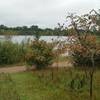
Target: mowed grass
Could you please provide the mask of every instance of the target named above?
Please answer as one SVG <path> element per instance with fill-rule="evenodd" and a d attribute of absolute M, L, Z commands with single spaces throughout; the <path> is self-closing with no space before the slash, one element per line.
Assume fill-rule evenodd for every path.
<path fill-rule="evenodd" d="M 65 69 L 58 69 L 60 70 L 53 69 L 49 69 L 38 71 L 24 72 L 20 73 L 8 74 L 0 74 L 0 100 L 89 100 L 89 80 L 87 80 L 87 81 L 83 87 L 78 89 L 74 89 L 70 88 L 70 83 L 72 79 L 76 77 L 76 78 L 84 75 L 84 71 L 76 69 L 67 69 L 63 68 Z M 94 75 L 93 92 L 94 93 L 93 96 L 94 99 L 92 100 L 100 100 L 100 70 L 97 70 Z"/>

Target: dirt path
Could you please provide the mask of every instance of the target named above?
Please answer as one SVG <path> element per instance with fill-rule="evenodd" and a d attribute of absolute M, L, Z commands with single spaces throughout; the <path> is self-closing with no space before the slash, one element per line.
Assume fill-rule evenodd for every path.
<path fill-rule="evenodd" d="M 27 70 L 27 67 L 23 66 L 14 66 L 16 67 L 12 67 L 0 68 L 0 73 L 12 73 L 23 72 Z M 58 66 L 59 68 L 64 67 L 72 67 L 72 64 L 71 64 L 67 62 L 59 62 L 61 63 L 56 64 L 58 63 L 54 63 L 51 67 L 54 68 Z M 35 68 L 34 66 L 33 68 Z"/>
<path fill-rule="evenodd" d="M 24 66 L 16 66 L 14 67 L 2 68 L 0 68 L 0 73 L 11 73 L 22 72 L 26 71 L 26 67 Z"/>

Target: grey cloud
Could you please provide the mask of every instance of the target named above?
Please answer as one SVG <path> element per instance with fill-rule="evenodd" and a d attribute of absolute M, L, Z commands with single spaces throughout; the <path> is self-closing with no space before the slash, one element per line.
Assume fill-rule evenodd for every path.
<path fill-rule="evenodd" d="M 0 24 L 5 24 L 10 26 L 27 25 L 37 24 L 41 27 L 55 27 L 58 22 L 62 22 L 65 21 L 65 16 L 67 13 L 68 12 L 72 12 L 83 13 L 87 12 L 93 8 L 98 9 L 99 9 L 100 3 L 100 1 L 98 0 L 67 0 L 0 0 Z"/>

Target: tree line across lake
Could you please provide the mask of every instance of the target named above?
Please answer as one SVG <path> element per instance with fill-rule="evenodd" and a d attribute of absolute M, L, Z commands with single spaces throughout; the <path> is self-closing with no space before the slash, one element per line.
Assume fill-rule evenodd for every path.
<path fill-rule="evenodd" d="M 66 35 L 67 34 L 67 30 L 63 29 L 62 31 L 58 26 L 58 28 L 50 29 L 52 28 L 47 28 L 43 29 L 38 27 L 37 25 L 33 25 L 29 27 L 27 26 L 23 26 L 13 27 L 9 27 L 4 25 L 0 25 L 0 35 L 40 35 L 45 36 L 43 35 L 49 36 L 47 35 L 51 36 L 54 35 L 52 36 L 59 35 Z"/>
<path fill-rule="evenodd" d="M 38 27 L 40 26 L 35 25 L 29 26 L 31 27 L 25 26 L 11 27 L 6 26 L 4 25 L 0 25 L 0 35 L 28 35 L 43 36 L 67 36 L 71 33 L 73 33 L 73 28 L 66 29 L 63 25 L 58 24 L 58 27 L 54 28 L 55 29 L 50 28 L 46 28 L 44 29 Z M 99 36 L 100 36 L 99 32 L 100 34 L 100 31 L 94 31 L 96 32 L 90 31 L 88 31 L 95 34 Z M 84 33 L 85 31 L 81 29 L 79 29 L 80 33 Z"/>

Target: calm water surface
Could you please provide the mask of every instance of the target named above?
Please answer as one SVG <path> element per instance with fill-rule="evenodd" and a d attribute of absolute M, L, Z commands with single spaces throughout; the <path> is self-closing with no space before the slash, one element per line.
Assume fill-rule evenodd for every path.
<path fill-rule="evenodd" d="M 68 41 L 68 37 L 64 36 L 42 36 L 41 35 L 40 40 L 43 40 L 47 42 L 58 41 Z M 33 36 L 23 36 L 19 35 L 21 36 L 11 36 L 11 41 L 13 41 L 15 43 L 27 42 L 29 40 L 34 40 L 35 37 Z M 0 40 L 3 41 L 5 41 L 7 38 L 4 36 L 0 36 Z"/>

